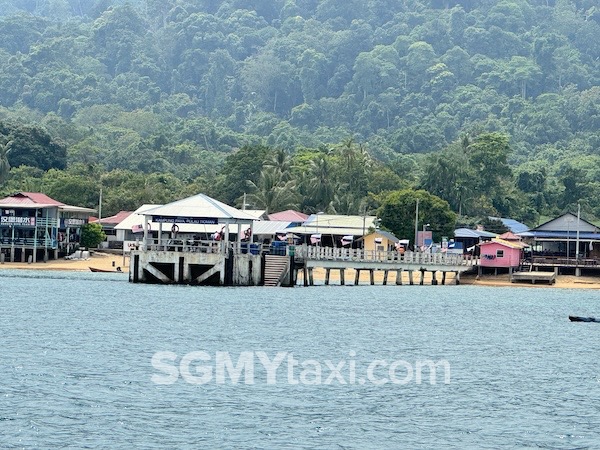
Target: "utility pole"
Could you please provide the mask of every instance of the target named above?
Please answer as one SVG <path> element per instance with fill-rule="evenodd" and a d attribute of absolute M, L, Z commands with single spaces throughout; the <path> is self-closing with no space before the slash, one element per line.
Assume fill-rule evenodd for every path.
<path fill-rule="evenodd" d="M 102 218 L 102 188 L 100 188 L 99 202 L 98 215 L 98 223 L 100 223 L 100 219 Z"/>
<path fill-rule="evenodd" d="M 414 250 L 417 251 L 417 246 L 418 226 L 418 222 L 419 204 L 419 200 L 417 197 L 416 202 L 415 222 L 415 229 L 414 246 Z"/>
<path fill-rule="evenodd" d="M 579 257 L 579 249 L 580 229 L 580 218 L 581 212 L 580 203 L 578 202 L 577 222 L 576 229 L 576 264 L 578 263 Z"/>
<path fill-rule="evenodd" d="M 365 235 L 366 229 L 365 231 L 366 225 L 366 219 L 367 211 L 366 204 L 365 204 L 363 212 L 363 222 L 362 241 L 362 246 L 364 250 L 365 244 Z"/>

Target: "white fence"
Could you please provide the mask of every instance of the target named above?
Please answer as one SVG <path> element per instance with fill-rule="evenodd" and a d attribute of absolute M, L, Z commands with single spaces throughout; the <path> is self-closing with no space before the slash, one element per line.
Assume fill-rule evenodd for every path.
<path fill-rule="evenodd" d="M 399 262 L 419 264 L 463 265 L 470 266 L 475 264 L 475 259 L 467 258 L 460 254 L 433 253 L 427 252 L 405 252 L 403 255 L 396 251 L 383 251 L 343 248 L 339 248 L 308 246 L 295 247 L 295 259 L 326 260 L 356 261 L 393 262 Z"/>
<path fill-rule="evenodd" d="M 381 251 L 346 248 L 338 248 L 302 245 L 298 246 L 275 247 L 268 245 L 243 242 L 232 242 L 226 243 L 222 241 L 200 240 L 162 239 L 164 240 L 149 239 L 147 249 L 151 251 L 182 252 L 194 252 L 218 254 L 225 254 L 228 248 L 234 254 L 262 254 L 267 253 L 285 256 L 292 256 L 292 251 L 296 260 L 370 261 L 377 262 L 450 265 L 472 266 L 476 264 L 476 259 L 460 254 L 420 252 L 406 252 L 402 254 L 396 251 Z"/>

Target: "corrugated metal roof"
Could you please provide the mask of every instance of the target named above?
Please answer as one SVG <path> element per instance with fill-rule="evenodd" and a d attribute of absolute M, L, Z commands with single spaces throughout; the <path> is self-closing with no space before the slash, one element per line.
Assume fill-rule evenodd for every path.
<path fill-rule="evenodd" d="M 354 228 L 360 231 L 361 236 L 363 228 L 367 230 L 370 228 L 376 228 L 374 223 L 376 216 L 342 215 L 313 214 L 304 222 L 304 226 L 315 226 L 318 224 L 318 228 Z"/>
<path fill-rule="evenodd" d="M 292 222 L 282 221 L 254 221 L 253 228 L 255 235 L 262 235 L 260 234 L 269 235 L 273 235 L 280 232 L 288 232 L 287 228 L 289 227 Z"/>
<path fill-rule="evenodd" d="M 93 213 L 94 209 L 69 205 L 63 203 L 55 200 L 43 193 L 20 192 L 4 198 L 0 200 L 0 205 L 4 208 L 25 208 L 29 207 L 42 208 L 49 208 L 58 207 L 58 210 L 70 212 Z"/>
<path fill-rule="evenodd" d="M 590 222 L 580 218 L 578 223 L 577 215 L 570 213 L 566 213 L 540 225 L 532 230 L 533 231 L 555 232 L 554 231 L 566 232 L 579 229 L 580 232 L 597 233 L 600 229 Z"/>
<path fill-rule="evenodd" d="M 392 241 L 394 241 L 396 242 L 400 240 L 394 235 L 390 232 L 385 230 L 379 230 L 379 229 L 375 231 L 374 234 L 378 234 Z"/>
<path fill-rule="evenodd" d="M 222 220 L 253 221 L 255 217 L 243 211 L 227 205 L 204 194 L 199 194 L 145 211 L 143 214 L 150 215 L 174 217 L 211 218 Z"/>
<path fill-rule="evenodd" d="M 179 233 L 195 234 L 206 233 L 212 234 L 218 232 L 223 228 L 223 224 L 210 225 L 200 224 L 177 224 Z M 133 213 L 113 228 L 116 230 L 121 230 L 132 231 L 134 227 L 141 227 L 140 236 L 143 232 L 144 220 L 144 215 Z M 149 222 L 151 231 L 158 231 L 161 225 L 150 220 Z M 164 233 L 170 232 L 172 224 L 166 224 L 162 223 L 162 229 Z M 229 227 L 229 233 L 237 233 L 238 224 L 231 224 Z M 243 232 L 250 226 L 248 225 L 241 225 L 241 231 Z"/>
<path fill-rule="evenodd" d="M 244 212 L 251 215 L 256 219 L 262 219 L 263 215 L 264 217 L 266 213 L 266 210 L 265 210 L 245 209 Z"/>
<path fill-rule="evenodd" d="M 50 206 L 62 206 L 65 204 L 57 201 L 42 193 L 23 192 L 19 192 L 0 200 L 0 204 L 23 205 L 33 204 L 45 207 Z"/>
<path fill-rule="evenodd" d="M 364 237 L 371 236 L 371 235 L 384 237 L 389 240 L 397 242 L 401 240 L 397 238 L 397 237 L 390 232 L 383 230 L 378 229 L 373 232 L 373 233 L 365 235 Z M 362 240 L 363 236 L 362 236 L 357 240 Z"/>
<path fill-rule="evenodd" d="M 454 236 L 457 238 L 479 238 L 488 237 L 492 238 L 497 236 L 497 234 L 489 232 L 477 230 L 474 230 L 466 228 L 459 228 L 454 231 Z"/>
<path fill-rule="evenodd" d="M 521 239 L 521 237 L 516 235 L 512 232 L 509 231 L 504 233 L 497 237 L 500 239 L 506 240 L 509 241 L 520 241 Z"/>
<path fill-rule="evenodd" d="M 92 221 L 94 222 L 98 222 L 102 224 L 118 224 L 124 220 L 125 218 L 134 213 L 131 211 L 121 211 L 115 215 L 98 220 L 98 219 Z"/>
<path fill-rule="evenodd" d="M 527 232 L 519 233 L 520 236 L 524 237 L 537 239 L 572 240 L 577 240 L 577 230 L 563 231 L 537 231 L 533 230 Z M 600 233 L 580 232 L 579 237 L 580 239 L 593 240 L 600 240 Z"/>
<path fill-rule="evenodd" d="M 321 233 L 319 234 L 332 235 L 338 235 L 342 236 L 346 235 L 359 236 L 363 236 L 363 232 L 362 228 L 358 229 L 358 228 L 329 227 L 324 227 L 319 224 L 319 226 L 303 226 L 291 227 L 285 230 L 288 232 L 299 234 L 307 235 Z M 368 231 L 368 227 L 365 231 L 365 235 Z"/>
<path fill-rule="evenodd" d="M 21 202 L 15 203 L 10 203 L 6 202 L 8 203 L 0 203 L 0 208 L 5 209 L 32 208 L 44 209 L 48 208 L 57 208 L 57 205 L 51 204 L 43 204 L 25 203 Z"/>
<path fill-rule="evenodd" d="M 58 207 L 60 211 L 75 212 L 88 213 L 92 213 L 96 212 L 96 209 L 81 207 L 69 205 L 63 205 Z"/>
<path fill-rule="evenodd" d="M 503 246 L 515 249 L 521 249 L 526 247 L 530 247 L 527 244 L 519 242 L 513 242 L 497 238 L 493 239 L 479 244 L 481 247 L 496 243 L 497 244 L 503 245 Z"/>
<path fill-rule="evenodd" d="M 528 226 L 516 220 L 508 218 L 502 218 L 489 216 L 489 219 L 493 220 L 497 220 L 501 221 L 503 225 L 507 227 L 511 232 L 516 233 L 524 232 L 529 230 Z"/>
<path fill-rule="evenodd" d="M 299 222 L 303 222 L 307 220 L 309 216 L 306 214 L 293 210 L 285 210 L 287 211 L 276 212 L 278 213 L 269 214 L 268 218 L 272 221 L 280 221 Z"/>

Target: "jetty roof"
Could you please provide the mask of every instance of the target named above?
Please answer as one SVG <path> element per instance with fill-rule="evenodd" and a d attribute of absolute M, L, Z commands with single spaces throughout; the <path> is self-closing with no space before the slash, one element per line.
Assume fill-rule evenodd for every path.
<path fill-rule="evenodd" d="M 114 227 L 115 230 L 124 230 L 138 232 L 143 232 L 144 220 L 144 216 L 147 211 L 154 209 L 163 205 L 149 204 L 144 204 Z M 223 224 L 183 224 L 178 224 L 179 233 L 207 233 L 212 234 L 219 231 L 223 228 Z M 160 224 L 149 219 L 148 223 L 151 229 L 155 231 L 160 228 Z M 237 224 L 230 224 L 228 227 L 230 233 L 237 233 Z M 163 224 L 163 232 L 170 231 L 171 225 Z M 242 232 L 249 227 L 242 227 Z M 263 222 L 261 221 L 255 221 L 255 224 Z"/>
<path fill-rule="evenodd" d="M 192 218 L 199 219 L 208 218 L 215 219 L 221 223 L 232 222 L 250 223 L 257 218 L 253 215 L 225 204 L 204 194 L 198 194 L 193 196 L 161 206 L 144 211 L 142 214 L 147 215 L 180 218 Z"/>

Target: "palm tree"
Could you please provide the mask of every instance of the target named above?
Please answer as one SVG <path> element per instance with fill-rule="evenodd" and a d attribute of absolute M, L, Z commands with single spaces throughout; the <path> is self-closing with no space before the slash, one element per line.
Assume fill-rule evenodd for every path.
<path fill-rule="evenodd" d="M 282 149 L 277 149 L 271 158 L 264 161 L 264 166 L 272 167 L 278 170 L 286 180 L 286 181 L 290 179 L 291 175 L 291 156 Z"/>
<path fill-rule="evenodd" d="M 10 164 L 8 160 L 8 156 L 12 148 L 13 141 L 12 140 L 0 145 L 0 184 L 2 184 L 7 180 L 10 170 Z"/>
<path fill-rule="evenodd" d="M 261 172 L 256 184 L 248 179 L 247 184 L 252 193 L 248 196 L 248 200 L 257 206 L 266 209 L 267 213 L 290 208 L 296 208 L 298 204 L 298 197 L 296 191 L 294 182 L 286 180 L 284 174 L 274 167 L 270 166 L 266 166 Z"/>
<path fill-rule="evenodd" d="M 312 160 L 310 164 L 309 175 L 304 181 L 307 185 L 306 190 L 309 194 L 311 204 L 318 210 L 323 210 L 327 208 L 334 197 L 335 187 L 332 181 L 330 166 L 327 160 L 323 158 L 317 158 L 316 160 Z"/>

